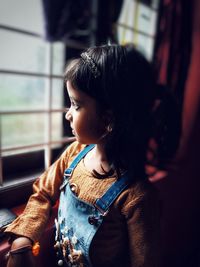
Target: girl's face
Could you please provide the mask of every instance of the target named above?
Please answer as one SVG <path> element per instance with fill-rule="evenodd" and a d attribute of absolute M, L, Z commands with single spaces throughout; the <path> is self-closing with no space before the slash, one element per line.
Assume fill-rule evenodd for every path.
<path fill-rule="evenodd" d="M 84 144 L 96 144 L 100 142 L 101 137 L 105 132 L 105 125 L 99 113 L 98 114 L 98 109 L 96 101 L 92 98 L 83 92 L 73 87 L 70 81 L 67 81 L 67 89 L 71 104 L 70 108 L 67 112 L 65 117 L 70 123 L 71 129 L 72 127 L 72 132 L 75 136 L 78 142 Z"/>

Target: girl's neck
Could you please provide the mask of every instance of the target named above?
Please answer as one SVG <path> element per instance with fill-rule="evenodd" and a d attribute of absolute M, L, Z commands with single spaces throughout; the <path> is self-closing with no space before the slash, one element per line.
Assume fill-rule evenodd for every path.
<path fill-rule="evenodd" d="M 84 164 L 87 169 L 91 172 L 94 170 L 95 170 L 100 173 L 103 173 L 103 170 L 107 172 L 111 171 L 110 170 L 110 166 L 107 160 L 107 159 L 104 146 L 103 144 L 98 144 L 85 156 L 84 160 Z"/>
<path fill-rule="evenodd" d="M 104 144 L 96 144 L 96 145 L 93 150 L 92 153 L 93 151 L 93 156 L 100 162 L 107 162 L 107 156 L 106 158 L 105 148 Z"/>

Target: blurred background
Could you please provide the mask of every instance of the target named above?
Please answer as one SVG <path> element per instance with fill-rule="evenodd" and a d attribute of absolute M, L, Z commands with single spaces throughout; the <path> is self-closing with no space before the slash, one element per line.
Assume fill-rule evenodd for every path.
<path fill-rule="evenodd" d="M 138 50 L 153 64 L 158 82 L 170 88 L 176 97 L 182 117 L 182 135 L 179 149 L 176 156 L 177 168 L 169 172 L 167 177 L 154 181 L 160 192 L 163 208 L 161 229 L 162 233 L 163 266 L 182 266 L 195 267 L 200 266 L 199 254 L 200 218 L 199 208 L 200 194 L 200 118 L 199 114 L 200 88 L 200 35 L 199 0 L 78 0 L 74 1 L 70 0 L 0 0 L 0 207 L 12 207 L 25 202 L 31 193 L 31 187 L 33 182 L 58 156 L 72 139 L 70 129 L 64 118 L 65 107 L 69 104 L 63 82 L 63 76 L 64 68 L 68 60 L 80 54 L 82 50 L 90 46 L 108 43 L 133 43 Z"/>
<path fill-rule="evenodd" d="M 155 42 L 159 1 L 134 1 L 130 0 L 122 1 L 99 1 L 95 0 L 75 1 L 21 0 L 17 1 L 9 0 L 0 0 L 0 122 L 0 152 L 1 158 L 0 185 L 5 188 L 12 185 L 16 180 L 18 185 L 25 182 L 35 180 L 35 172 L 40 172 L 50 164 L 60 152 L 66 143 L 70 141 L 71 132 L 64 118 L 64 108 L 68 105 L 63 82 L 63 73 L 67 60 L 76 56 L 84 49 L 92 45 L 113 42 L 122 44 L 132 42 L 143 53 L 148 60 L 152 61 Z"/>

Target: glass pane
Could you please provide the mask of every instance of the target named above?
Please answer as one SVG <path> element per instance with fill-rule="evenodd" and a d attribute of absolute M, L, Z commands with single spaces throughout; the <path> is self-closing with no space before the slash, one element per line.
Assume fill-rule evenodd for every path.
<path fill-rule="evenodd" d="M 158 9 L 159 5 L 159 0 L 152 0 L 152 2 L 151 7 L 155 9 Z"/>
<path fill-rule="evenodd" d="M 62 139 L 63 133 L 63 113 L 55 112 L 53 113 L 52 114 L 52 141 L 57 141 Z"/>
<path fill-rule="evenodd" d="M 30 72 L 42 73 L 47 74 L 49 73 L 49 44 L 45 42 L 39 38 L 11 32 L 4 30 L 0 30 L 0 59 L 1 57 L 0 64 L 1 69 L 21 71 Z"/>
<path fill-rule="evenodd" d="M 43 34 L 44 30 L 44 26 L 42 8 L 42 1 L 40 0 L 36 0 L 32 1 L 28 0 L 19 0 L 15 1 L 11 0 L 1 0 L 0 3 L 0 24 L 5 24 L 3 25 L 11 26 L 36 33 Z"/>
<path fill-rule="evenodd" d="M 156 12 L 149 8 L 145 5 L 136 3 L 136 1 L 129 0 L 125 0 L 122 9 L 118 22 L 122 24 L 124 24 L 136 30 L 141 31 L 150 35 L 154 35 L 155 34 L 155 30 L 157 14 Z"/>
<path fill-rule="evenodd" d="M 63 96 L 64 84 L 63 79 L 53 79 L 52 82 L 52 108 L 55 109 L 59 109 L 63 107 Z"/>
<path fill-rule="evenodd" d="M 45 109 L 47 105 L 45 101 L 45 96 L 48 84 L 48 79 L 43 78 L 39 78 L 14 75 L 10 75 L 0 74 L 0 110 L 21 110 L 28 109 L 26 110 L 37 109 Z"/>
<path fill-rule="evenodd" d="M 2 157 L 4 157 L 12 155 L 17 155 L 26 153 L 30 153 L 35 151 L 44 150 L 45 145 L 44 147 L 41 147 L 37 148 L 39 147 L 26 148 L 14 150 L 4 151 L 0 152 L 2 153 Z M 6 176 L 6 172 L 4 175 Z M 5 176 L 4 178 L 6 178 Z"/>
<path fill-rule="evenodd" d="M 156 26 L 157 13 L 151 9 L 144 5 L 140 4 L 138 10 L 138 16 L 137 29 L 142 32 L 147 33 L 152 36 L 156 35 L 155 34 Z"/>
<path fill-rule="evenodd" d="M 153 38 L 144 36 L 145 35 L 138 34 L 138 38 L 137 45 L 138 50 L 143 53 L 144 56 L 150 61 L 152 60 L 154 44 L 154 40 Z"/>
<path fill-rule="evenodd" d="M 130 43 L 134 43 L 134 33 L 133 31 L 123 27 L 119 26 L 118 29 L 118 35 L 119 43 L 122 44 Z"/>
<path fill-rule="evenodd" d="M 45 139 L 45 123 L 47 119 L 45 114 L 21 114 L 19 115 L 2 115 L 1 118 L 2 125 L 1 129 L 2 133 L 2 149 L 20 146 L 38 144 L 44 143 Z"/>
<path fill-rule="evenodd" d="M 118 21 L 120 23 L 124 24 L 128 26 L 133 27 L 134 22 L 133 17 L 134 12 L 135 8 L 135 1 L 129 0 L 125 0 L 124 2 L 123 0 L 123 5 L 121 11 Z"/>
<path fill-rule="evenodd" d="M 53 48 L 53 74 L 55 75 L 59 75 L 63 76 L 64 71 L 64 67 L 65 57 L 64 59 L 65 51 L 65 47 L 64 43 L 58 42 L 54 42 L 56 43 L 52 44 Z"/>
<path fill-rule="evenodd" d="M 154 39 L 150 37 L 145 36 L 124 28 L 125 27 L 118 27 L 118 31 L 119 43 L 124 44 L 129 43 L 133 43 L 140 52 L 150 61 L 152 60 L 154 44 Z"/>

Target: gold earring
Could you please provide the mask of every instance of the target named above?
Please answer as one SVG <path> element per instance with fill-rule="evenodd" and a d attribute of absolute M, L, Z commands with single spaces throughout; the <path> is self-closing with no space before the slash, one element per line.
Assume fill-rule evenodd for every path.
<path fill-rule="evenodd" d="M 106 128 L 107 132 L 112 132 L 113 129 L 111 125 L 109 124 Z"/>

